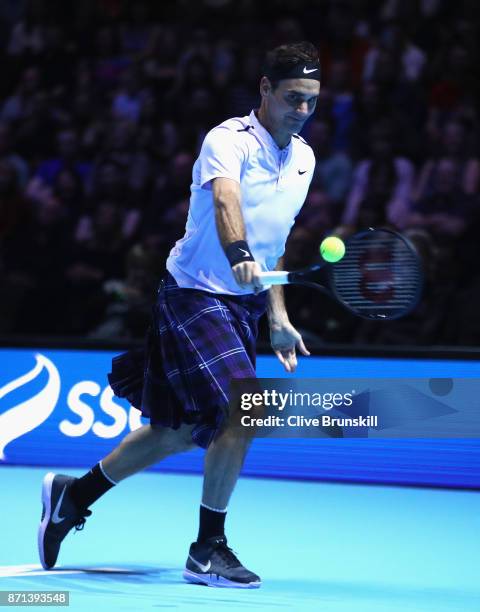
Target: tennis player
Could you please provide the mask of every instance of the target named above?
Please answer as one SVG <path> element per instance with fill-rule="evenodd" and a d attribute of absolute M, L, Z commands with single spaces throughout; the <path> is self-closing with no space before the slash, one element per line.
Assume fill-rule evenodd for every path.
<path fill-rule="evenodd" d="M 320 88 L 320 68 L 317 51 L 311 43 L 303 42 L 278 47 L 269 53 L 260 82 L 261 106 L 246 116 L 227 120 L 208 132 L 193 168 L 190 205 L 184 237 L 175 244 L 167 260 L 167 272 L 160 285 L 145 353 L 130 352 L 114 358 L 109 380 L 115 395 L 126 398 L 149 419 L 151 423 L 128 434 L 118 447 L 80 479 L 51 473 L 45 476 L 42 489 L 43 514 L 37 538 L 42 567 L 54 567 L 63 539 L 72 528 L 82 529 L 91 505 L 112 487 L 129 476 L 173 454 L 199 446 L 206 449 L 198 539 L 191 545 L 184 573 L 185 580 L 214 586 L 251 588 L 261 586 L 260 577 L 243 566 L 227 544 L 224 528 L 227 506 L 248 449 L 249 437 L 234 432 L 228 418 L 228 394 L 230 379 L 255 377 L 255 346 L 258 318 L 266 311 L 268 315 L 272 348 L 287 372 L 293 372 L 297 365 L 296 349 L 305 356 L 309 354 L 300 335 L 287 318 L 282 287 L 263 288 L 256 274 L 281 268 L 285 244 L 294 220 L 305 200 L 315 165 L 314 153 L 298 133 L 314 111 Z"/>

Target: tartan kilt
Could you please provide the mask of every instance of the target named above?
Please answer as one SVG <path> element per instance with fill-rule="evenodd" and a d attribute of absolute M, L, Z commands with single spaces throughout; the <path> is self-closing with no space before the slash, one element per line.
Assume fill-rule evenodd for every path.
<path fill-rule="evenodd" d="M 180 288 L 168 272 L 160 287 L 157 300 L 152 310 L 152 320 L 144 349 L 136 349 L 115 357 L 112 362 L 112 371 L 107 377 L 115 395 L 126 399 L 150 419 L 151 426 L 178 429 L 182 423 L 193 424 L 192 441 L 206 449 L 225 419 L 228 407 L 230 381 L 234 378 L 255 378 L 256 340 L 258 333 L 258 320 L 265 311 L 267 294 L 234 296 L 215 294 L 197 290 Z"/>

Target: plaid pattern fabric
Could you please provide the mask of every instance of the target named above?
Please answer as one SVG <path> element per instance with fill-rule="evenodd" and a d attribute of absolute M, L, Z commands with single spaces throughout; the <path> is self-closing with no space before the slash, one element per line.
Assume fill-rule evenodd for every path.
<path fill-rule="evenodd" d="M 193 442 L 206 449 L 223 422 L 228 404 L 229 385 L 232 378 L 255 378 L 255 349 L 259 318 L 266 309 L 266 291 L 259 295 L 234 296 L 218 295 L 179 287 L 168 273 L 161 285 L 153 312 L 152 324 L 145 351 L 132 351 L 113 359 L 109 381 L 115 395 L 126 398 L 149 418 L 152 426 L 167 426 L 176 429 L 183 423 L 195 423 L 192 433 Z"/>

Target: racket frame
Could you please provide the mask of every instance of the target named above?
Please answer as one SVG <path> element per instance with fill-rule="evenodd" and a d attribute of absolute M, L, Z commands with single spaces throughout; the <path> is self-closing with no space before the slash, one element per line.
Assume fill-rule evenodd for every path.
<path fill-rule="evenodd" d="M 333 278 L 333 270 L 336 265 L 341 262 L 321 262 L 293 272 L 281 271 L 275 271 L 263 272 L 259 274 L 259 279 L 266 285 L 275 285 L 296 284 L 313 288 L 331 296 L 347 310 L 355 315 L 367 320 L 394 320 L 409 314 L 417 305 L 421 296 L 423 284 L 423 272 L 420 259 L 415 248 L 409 239 L 394 231 L 387 228 L 369 228 L 355 234 L 352 238 L 357 239 L 376 232 L 388 233 L 401 240 L 412 254 L 418 263 L 418 273 L 419 277 L 415 294 L 408 308 L 401 310 L 398 314 L 389 316 L 378 313 L 377 314 L 365 315 L 349 306 L 343 299 L 336 290 Z M 321 269 L 325 269 L 328 277 L 328 287 L 304 278 Z M 346 240 L 346 248 L 350 240 Z"/>

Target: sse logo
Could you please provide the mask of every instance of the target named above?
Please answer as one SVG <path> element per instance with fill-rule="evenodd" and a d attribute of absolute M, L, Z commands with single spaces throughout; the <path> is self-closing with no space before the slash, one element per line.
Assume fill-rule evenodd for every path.
<path fill-rule="evenodd" d="M 35 357 L 36 364 L 30 371 L 0 387 L 0 460 L 5 460 L 5 449 L 8 444 L 42 425 L 58 407 L 61 389 L 61 378 L 58 370 L 54 363 L 44 355 L 37 353 Z M 142 426 L 141 412 L 133 407 L 126 409 L 114 401 L 114 395 L 109 385 L 103 388 L 96 382 L 89 380 L 76 382 L 69 390 L 66 399 L 66 406 L 77 417 L 65 418 L 60 421 L 58 426 L 61 433 L 68 437 L 79 437 L 91 432 L 100 438 L 114 438 L 121 434 L 128 425 L 130 431 Z M 38 377 L 46 375 L 47 373 L 47 382 L 40 391 L 12 407 L 7 400 L 23 387 L 28 394 L 29 385 L 33 385 Z M 83 398 L 84 396 L 97 397 L 100 409 L 109 417 L 110 425 L 95 419 L 95 411 Z M 62 406 L 62 413 L 66 412 Z"/>

